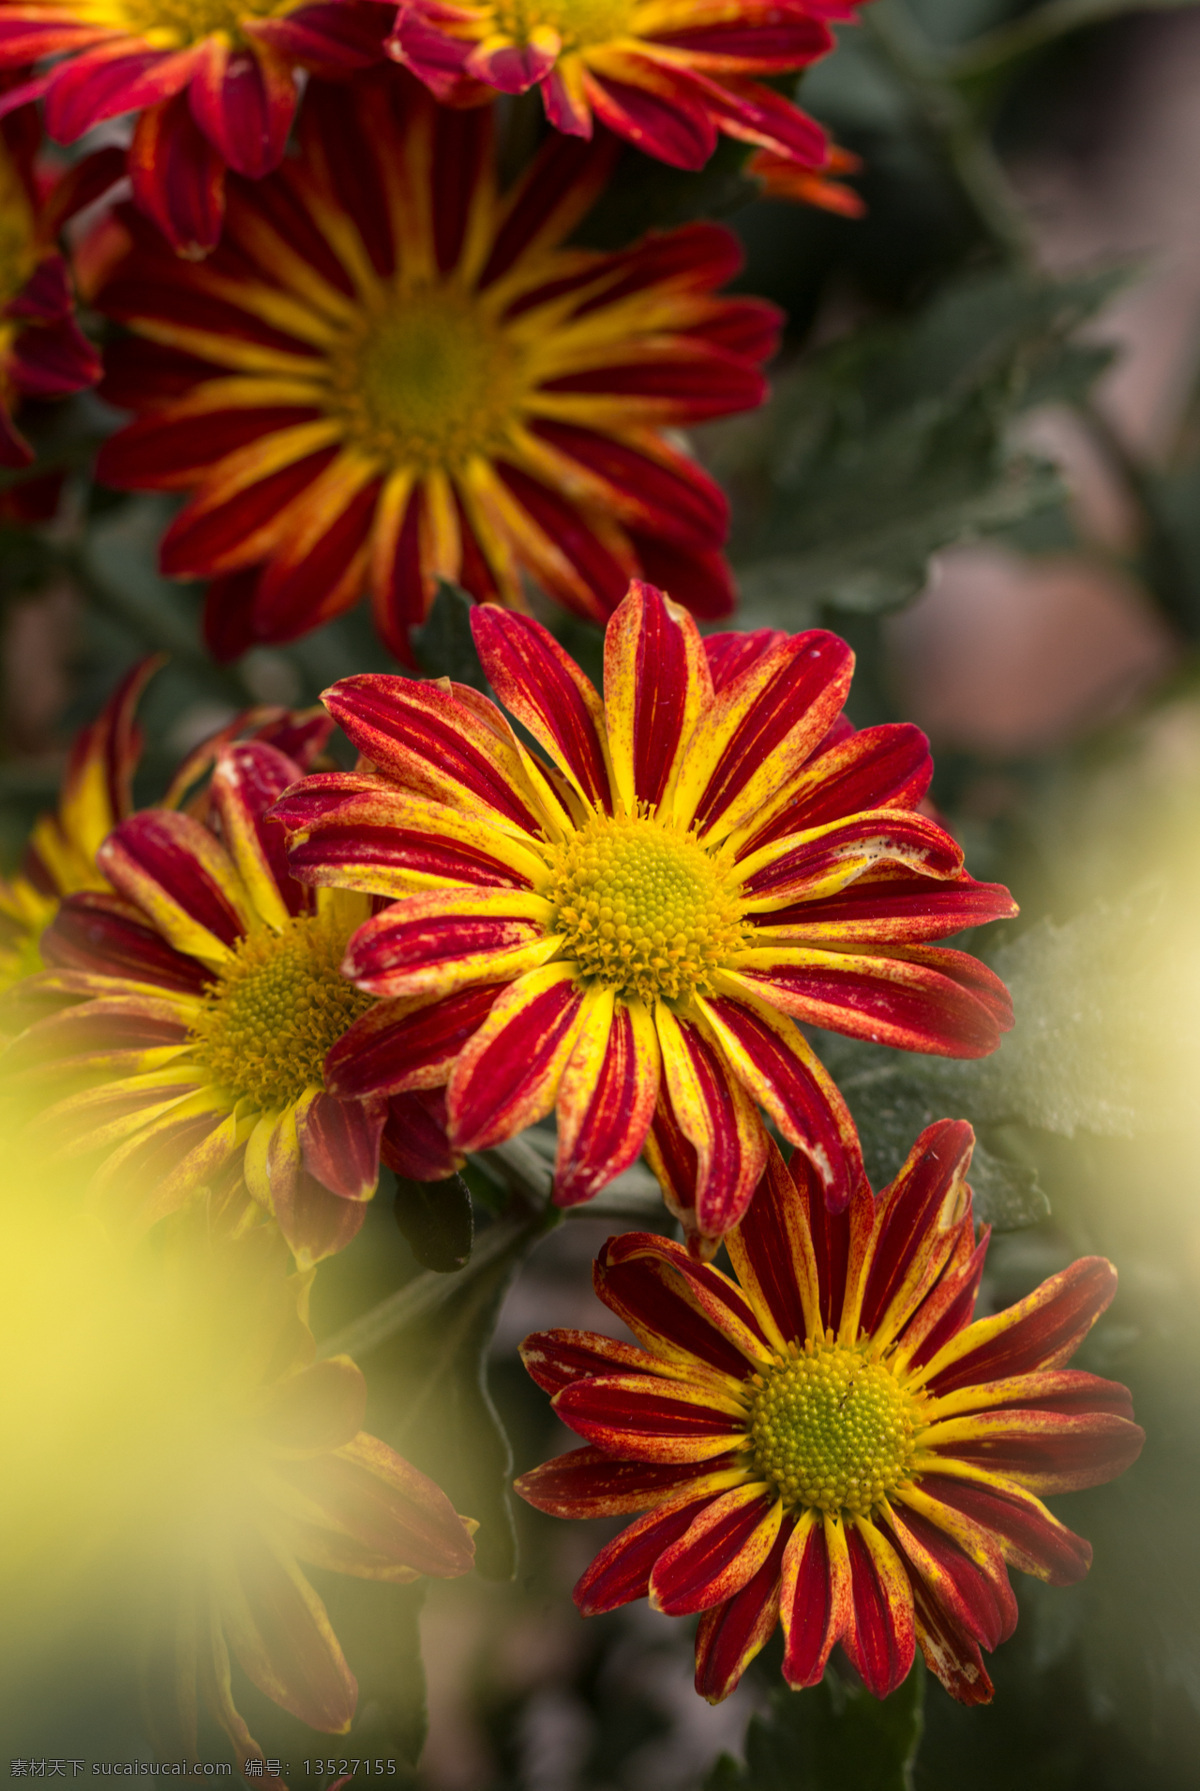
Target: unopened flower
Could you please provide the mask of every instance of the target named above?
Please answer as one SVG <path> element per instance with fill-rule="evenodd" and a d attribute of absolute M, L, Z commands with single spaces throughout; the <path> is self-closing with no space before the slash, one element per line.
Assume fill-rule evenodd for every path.
<path fill-rule="evenodd" d="M 828 22 L 854 18 L 854 0 L 735 0 L 719 5 L 701 0 L 527 0 L 402 0 L 388 49 L 445 102 L 467 104 L 482 88 L 515 94 L 539 87 L 547 120 L 560 132 L 590 138 L 596 122 L 650 155 L 675 166 L 698 169 L 708 160 L 721 134 L 768 148 L 811 171 L 822 168 L 828 148 L 821 129 L 789 100 L 761 80 L 805 68 L 833 47 Z"/>
<path fill-rule="evenodd" d="M 301 1262 L 317 1261 L 353 1238 L 377 1184 L 386 1102 L 339 1097 L 325 1087 L 325 1054 L 375 1002 L 344 979 L 339 969 L 349 938 L 370 911 L 366 898 L 347 892 L 309 890 L 287 874 L 281 830 L 265 813 L 302 770 L 296 762 L 264 742 L 249 742 L 221 749 L 208 796 L 221 836 L 194 815 L 167 809 L 143 809 L 121 822 L 100 849 L 96 861 L 113 892 L 69 897 L 42 940 L 46 969 L 9 991 L 8 1010 L 33 1021 L 10 1045 L 3 1062 L 9 1096 L 36 1109 L 33 1128 L 51 1147 L 97 1158 L 93 1189 L 114 1226 L 136 1232 L 184 1204 L 203 1187 L 240 1177 L 260 1207 L 273 1214 Z"/>
<path fill-rule="evenodd" d="M 232 182 L 227 233 L 217 253 L 201 266 L 180 261 L 134 219 L 135 246 L 96 301 L 138 335 L 110 356 L 104 395 L 141 414 L 102 449 L 99 476 L 120 488 L 191 491 L 161 543 L 162 569 L 174 577 L 211 578 L 206 623 L 210 646 L 226 658 L 261 640 L 293 639 L 350 607 L 369 589 L 379 632 L 395 654 L 410 660 L 409 627 L 422 621 L 440 577 L 458 581 L 476 597 L 522 606 L 527 576 L 573 611 L 603 622 L 638 572 L 665 582 L 699 614 L 724 614 L 733 603 L 723 554 L 728 509 L 719 488 L 665 432 L 759 404 L 765 389 L 760 367 L 775 345 L 778 314 L 762 301 L 715 296 L 741 263 L 735 238 L 719 225 L 699 224 L 651 236 L 616 254 L 561 246 L 598 196 L 611 156 L 555 138 L 511 190 L 499 191 L 490 112 L 439 109 L 412 79 L 390 69 L 343 88 L 311 83 L 299 128 L 300 154 L 262 183 Z"/>
<path fill-rule="evenodd" d="M 525 749 L 495 705 L 467 687 L 366 674 L 335 684 L 324 701 L 364 757 L 365 769 L 310 778 L 275 810 L 290 832 L 292 873 L 315 885 L 397 898 L 354 936 L 344 966 L 359 988 L 383 999 L 339 1040 L 326 1066 L 330 1089 L 354 1099 L 446 1084 L 450 1144 L 465 1152 L 502 1141 L 558 1107 L 557 1201 L 585 1201 L 647 1148 L 670 1202 L 704 1250 L 738 1220 L 762 1174 L 768 1143 L 758 1107 L 810 1158 L 830 1204 L 843 1207 L 863 1175 L 857 1136 L 845 1105 L 796 1020 L 919 1051 L 971 1057 L 992 1051 L 1012 1017 L 1004 986 L 973 957 L 927 943 L 1015 909 L 1005 888 L 973 882 L 953 839 L 917 810 L 932 774 L 926 738 L 913 726 L 881 726 L 857 733 L 841 717 L 854 663 L 849 647 L 830 632 L 700 636 L 692 617 L 653 588 L 635 583 L 606 629 L 604 700 L 540 623 L 489 605 L 472 612 L 475 640 L 491 687 L 553 763 Z"/>
<path fill-rule="evenodd" d="M 916 1647 L 951 1694 L 965 1703 L 987 1702 L 992 1688 L 981 1656 L 1010 1634 L 1018 1616 L 1006 1569 L 1013 1566 L 1060 1585 L 1085 1575 L 1092 1551 L 1048 1511 L 1041 1496 L 1095 1485 L 1125 1470 L 1143 1444 L 1125 1387 L 1064 1366 L 1114 1295 L 1116 1272 L 1103 1258 L 1083 1258 L 1007 1310 L 971 1322 L 988 1239 L 976 1240 L 966 1176 L 973 1139 L 967 1124 L 942 1120 L 923 1132 L 896 1181 L 875 1200 L 863 1186 L 842 1214 L 830 1214 L 800 1153 L 787 1170 L 773 1146 L 763 1185 L 727 1242 L 734 1276 L 694 1262 L 680 1246 L 647 1233 L 609 1239 L 595 1265 L 596 1293 L 638 1338 L 638 1347 L 583 1331 L 551 1331 L 527 1339 L 523 1358 L 562 1420 L 589 1445 L 523 1475 L 516 1489 L 537 1508 L 566 1518 L 644 1513 L 599 1554 L 574 1591 L 585 1615 L 645 1597 L 666 1614 L 702 1613 L 696 1643 L 696 1688 L 713 1703 L 725 1697 L 781 1621 L 784 1678 L 795 1688 L 816 1684 L 838 1643 L 875 1696 L 886 1697 L 908 1674 Z"/>
<path fill-rule="evenodd" d="M 128 159 L 135 197 L 179 252 L 194 254 L 211 250 L 220 235 L 226 167 L 258 179 L 281 162 L 296 111 L 298 67 L 338 79 L 379 59 L 393 9 L 379 0 L 131 0 L 0 0 L 0 70 L 25 70 L 36 62 L 43 70 L 8 93 L 3 108 L 27 99 L 44 98 L 47 130 L 58 143 L 72 144 L 96 125 L 124 114 L 138 115 Z"/>

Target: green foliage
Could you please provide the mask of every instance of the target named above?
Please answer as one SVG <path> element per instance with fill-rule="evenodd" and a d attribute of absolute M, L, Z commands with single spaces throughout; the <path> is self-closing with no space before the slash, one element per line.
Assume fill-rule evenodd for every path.
<path fill-rule="evenodd" d="M 456 1174 L 437 1182 L 420 1182 L 398 1175 L 394 1212 L 397 1223 L 418 1262 L 425 1268 L 442 1273 L 451 1273 L 464 1267 L 470 1257 L 474 1235 L 474 1223 L 470 1191 L 461 1176 Z"/>
<path fill-rule="evenodd" d="M 446 677 L 481 691 L 486 691 L 487 682 L 476 651 L 470 625 L 471 598 L 458 585 L 442 580 L 424 625 L 414 631 L 414 647 L 422 672 L 431 677 Z"/>
<path fill-rule="evenodd" d="M 829 1671 L 819 1686 L 800 1692 L 774 1690 L 769 1715 L 752 1717 L 746 1734 L 744 1768 L 724 1754 L 706 1781 L 705 1791 L 913 1791 L 913 1770 L 923 1725 L 924 1675 L 918 1663 L 902 1686 L 886 1700 L 878 1700 L 862 1687 L 852 1687 Z"/>
<path fill-rule="evenodd" d="M 1057 284 L 1031 275 L 1010 272 L 960 278 L 908 322 L 879 324 L 827 349 L 779 380 L 762 438 L 755 444 L 758 481 L 768 494 L 761 513 L 740 544 L 738 574 L 749 619 L 796 621 L 824 610 L 876 613 L 896 608 L 921 590 L 932 553 L 964 537 L 997 531 L 1058 500 L 1061 486 L 1051 470 L 1012 455 L 1005 440 L 1014 417 L 1032 405 L 1077 398 L 1107 362 L 1106 351 L 1077 349 L 1068 338 L 1117 289 L 1119 278 L 1109 273 Z"/>

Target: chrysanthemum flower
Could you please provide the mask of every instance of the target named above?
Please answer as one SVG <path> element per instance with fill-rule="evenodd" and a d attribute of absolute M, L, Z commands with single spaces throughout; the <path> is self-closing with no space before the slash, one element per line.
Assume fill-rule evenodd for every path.
<path fill-rule="evenodd" d="M 34 461 L 34 451 L 16 423 L 16 414 L 23 400 L 61 399 L 96 383 L 102 370 L 99 357 L 77 325 L 70 273 L 57 241 L 65 223 L 120 178 L 120 156 L 114 151 L 87 158 L 68 173 L 55 178 L 37 165 L 41 134 L 35 108 L 24 105 L 0 121 L 0 468 L 19 469 Z"/>
<path fill-rule="evenodd" d="M 262 1754 L 235 1702 L 231 1662 L 266 1696 L 317 1730 L 344 1735 L 356 1710 L 357 1684 L 308 1570 L 405 1585 L 422 1575 L 457 1578 L 473 1566 L 472 1529 L 432 1481 L 364 1428 L 364 1377 L 346 1355 L 318 1361 L 305 1317 L 310 1276 L 287 1276 L 287 1253 L 271 1228 L 232 1241 L 216 1232 L 203 1206 L 141 1251 L 119 1250 L 67 1217 L 31 1209 L 27 1198 L 7 1212 L 0 1333 L 6 1349 L 5 1421 L 11 1442 L 0 1499 L 6 1534 L 20 1534 L 22 1547 L 5 1549 L 0 1578 L 10 1630 L 38 1634 L 49 1601 L 59 1628 L 103 1622 L 105 1651 L 142 1655 L 152 1738 L 162 1760 L 196 1759 L 198 1703 L 225 1729 L 241 1766 Z"/>
<path fill-rule="evenodd" d="M 0 70 L 23 70 L 40 63 L 44 71 L 14 88 L 2 103 L 5 110 L 24 100 L 44 97 L 47 130 L 58 143 L 71 144 L 102 121 L 129 113 L 138 114 L 128 163 L 136 199 L 181 253 L 197 254 L 211 249 L 220 235 L 226 167 L 256 179 L 280 164 L 297 106 L 298 67 L 338 79 L 379 59 L 393 12 L 382 0 L 126 0 L 0 0 Z"/>
<path fill-rule="evenodd" d="M 73 743 L 56 811 L 38 817 L 18 874 L 0 880 L 0 990 L 42 968 L 40 938 L 67 896 L 85 891 L 106 891 L 111 887 L 97 860 L 100 848 L 115 826 L 132 812 L 132 783 L 143 741 L 134 716 L 142 691 L 163 660 L 155 655 L 138 662 L 122 680 L 95 721 L 79 731 Z M 275 745 L 307 770 L 327 740 L 333 724 L 322 711 L 293 712 L 267 704 L 243 712 L 191 751 L 180 765 L 163 802 L 170 808 L 189 800 L 192 812 L 201 814 L 208 798 L 204 779 L 221 747 L 242 734 Z"/>
<path fill-rule="evenodd" d="M 834 43 L 825 21 L 852 19 L 855 6 L 843 0 L 720 0 L 520 0 L 402 0 L 388 52 L 423 79 L 442 101 L 467 104 L 481 88 L 516 94 L 539 85 L 548 122 L 564 133 L 590 138 L 596 120 L 647 154 L 678 167 L 699 168 L 709 159 L 720 134 L 767 147 L 814 171 L 825 165 L 828 145 L 819 127 L 779 93 L 754 78 L 798 71 L 826 53 Z"/>
<path fill-rule="evenodd" d="M 345 891 L 312 892 L 287 875 L 281 830 L 264 815 L 302 768 L 274 747 L 251 741 L 222 750 L 209 789 L 221 836 L 194 816 L 161 808 L 141 811 L 124 820 L 103 844 L 96 861 L 115 894 L 78 895 L 67 900 L 41 942 L 48 969 L 18 984 L 7 996 L 8 1011 L 34 1018 L 3 1059 L 10 1095 L 37 1108 L 32 1125 L 52 1149 L 97 1156 L 93 1191 L 114 1226 L 135 1231 L 173 1211 L 203 1187 L 240 1175 L 257 1203 L 274 1217 L 301 1262 L 313 1262 L 354 1237 L 377 1184 L 385 1102 L 341 1097 L 327 1090 L 323 1072 L 325 1053 L 375 1003 L 343 978 L 339 968 L 349 938 L 371 909 L 368 899 Z"/>
<path fill-rule="evenodd" d="M 811 1158 L 830 1204 L 844 1205 L 863 1174 L 850 1114 L 795 1020 L 915 1050 L 970 1057 L 991 1051 L 1012 1017 L 1004 986 L 971 956 L 926 943 L 1015 909 L 1006 889 L 967 877 L 958 845 L 917 809 L 932 774 L 926 737 L 909 725 L 855 731 L 840 718 L 854 663 L 848 646 L 829 632 L 700 636 L 692 617 L 653 588 L 635 583 L 606 630 L 604 701 L 540 623 L 488 605 L 472 612 L 476 644 L 491 687 L 554 762 L 551 767 L 524 748 L 497 707 L 467 687 L 375 675 L 345 679 L 325 694 L 326 706 L 362 753 L 367 769 L 310 778 L 275 810 L 290 832 L 292 873 L 306 882 L 396 898 L 352 939 L 344 966 L 359 988 L 386 1000 L 352 1027 L 326 1065 L 330 1089 L 359 1099 L 446 1082 L 450 1143 L 461 1151 L 488 1147 L 558 1109 L 557 1200 L 585 1201 L 646 1148 L 673 1207 L 708 1247 L 739 1219 L 763 1170 L 768 1140 L 755 1103 Z"/>
<path fill-rule="evenodd" d="M 728 515 L 720 490 L 663 432 L 757 404 L 765 392 L 759 364 L 774 348 L 778 313 L 760 301 L 713 296 L 740 264 L 736 240 L 720 226 L 698 225 L 650 237 L 618 254 L 560 247 L 598 194 L 609 155 L 554 138 L 512 191 L 497 194 L 490 113 L 439 109 L 410 78 L 390 69 L 345 88 L 311 85 L 300 124 L 301 155 L 261 184 L 233 183 L 226 235 L 217 253 L 200 267 L 177 261 L 146 230 L 97 303 L 144 338 L 111 359 L 104 394 L 143 416 L 104 446 L 99 474 L 119 487 L 194 491 L 162 541 L 162 569 L 174 577 L 211 577 L 207 628 L 212 648 L 227 658 L 257 639 L 291 639 L 351 606 L 369 587 L 380 632 L 396 655 L 409 658 L 408 627 L 422 620 L 439 576 L 460 581 L 476 597 L 522 606 L 526 574 L 567 607 L 603 621 L 638 570 L 668 583 L 698 614 L 723 614 L 732 603 L 722 546 Z"/>
<path fill-rule="evenodd" d="M 886 1697 L 908 1674 L 917 1644 L 947 1691 L 967 1704 L 988 1701 L 992 1689 L 981 1655 L 1009 1635 L 1017 1619 L 1008 1566 L 1062 1585 L 1085 1575 L 1092 1551 L 1049 1512 L 1039 1496 L 1094 1485 L 1124 1471 L 1143 1444 L 1125 1387 L 1063 1367 L 1115 1292 L 1115 1270 L 1102 1258 L 1082 1259 L 1003 1312 L 971 1322 L 988 1238 L 976 1242 L 966 1175 L 974 1137 L 965 1122 L 940 1121 L 922 1133 L 896 1181 L 875 1200 L 863 1186 L 844 1213 L 831 1216 L 803 1157 L 793 1156 L 790 1173 L 773 1147 L 762 1187 L 727 1243 L 735 1278 L 694 1262 L 678 1245 L 646 1233 L 609 1239 L 596 1262 L 595 1290 L 643 1347 L 580 1331 L 554 1331 L 528 1338 L 522 1355 L 561 1419 L 589 1444 L 521 1477 L 516 1489 L 540 1510 L 573 1518 L 646 1512 L 598 1555 L 574 1591 L 580 1610 L 591 1615 L 644 1596 L 666 1614 L 702 1613 L 696 1644 L 696 1688 L 713 1703 L 726 1697 L 781 1620 L 785 1639 L 783 1674 L 792 1687 L 815 1685 L 839 1642 L 873 1694 Z"/>

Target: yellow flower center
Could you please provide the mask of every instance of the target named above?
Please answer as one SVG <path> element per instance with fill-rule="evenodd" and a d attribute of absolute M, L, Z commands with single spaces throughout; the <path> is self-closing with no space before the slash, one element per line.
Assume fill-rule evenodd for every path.
<path fill-rule="evenodd" d="M 545 894 L 557 909 L 556 930 L 564 936 L 564 953 L 578 962 L 581 972 L 614 987 L 625 998 L 684 1000 L 695 991 L 710 992 L 712 972 L 736 950 L 743 937 L 738 905 L 727 884 L 724 860 L 705 851 L 691 836 L 669 829 L 651 817 L 615 818 L 596 816 L 564 845 L 555 849 L 555 880 Z"/>
<path fill-rule="evenodd" d="M 500 0 L 492 8 L 492 31 L 524 44 L 537 27 L 548 27 L 559 33 L 566 51 L 582 49 L 629 35 L 636 0 L 526 0 Z"/>
<path fill-rule="evenodd" d="M 830 1338 L 798 1346 L 750 1379 L 749 1428 L 754 1469 L 776 1487 L 784 1503 L 865 1515 L 903 1480 L 913 1453 L 913 1437 L 920 1424 L 916 1401 L 881 1362 L 869 1360 L 862 1346 L 837 1343 Z"/>
<path fill-rule="evenodd" d="M 462 293 L 450 290 L 431 290 L 399 299 L 336 359 L 331 370 L 332 406 L 360 446 L 391 461 L 426 471 L 435 467 L 459 469 L 475 456 L 492 454 L 505 444 L 522 385 L 518 355 L 511 340 Z"/>
<path fill-rule="evenodd" d="M 235 43 L 242 42 L 241 24 L 244 19 L 268 18 L 286 13 L 300 0 L 81 0 L 71 9 L 82 21 L 116 28 L 143 39 L 154 48 L 162 50 L 190 46 L 218 33 Z"/>
<path fill-rule="evenodd" d="M 239 939 L 232 960 L 223 966 L 206 996 L 204 1009 L 192 1029 L 194 1055 L 213 1083 L 232 1100 L 245 1098 L 264 1110 L 278 1110 L 298 1100 L 307 1088 L 322 1087 L 325 1054 L 351 1024 L 374 1003 L 341 976 L 339 965 L 345 951 L 345 937 L 318 918 L 305 916 L 290 920 L 279 934 L 265 929 Z"/>

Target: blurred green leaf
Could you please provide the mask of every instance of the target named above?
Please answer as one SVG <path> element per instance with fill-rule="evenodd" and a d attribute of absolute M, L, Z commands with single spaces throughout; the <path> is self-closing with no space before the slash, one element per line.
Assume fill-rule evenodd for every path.
<path fill-rule="evenodd" d="M 434 1288 L 439 1297 L 418 1312 L 411 1323 L 391 1330 L 368 1352 L 350 1350 L 368 1371 L 368 1426 L 443 1486 L 459 1511 L 479 1521 L 475 1563 L 485 1578 L 512 1579 L 516 1566 L 516 1542 L 510 1502 L 511 1449 L 488 1387 L 487 1357 L 498 1313 L 517 1271 L 547 1225 L 556 1223 L 558 1214 L 529 1213 L 525 1223 L 500 1220 L 482 1234 L 457 1286 L 448 1281 Z M 498 1247 L 488 1248 L 494 1230 Z"/>
<path fill-rule="evenodd" d="M 424 624 L 413 632 L 414 648 L 421 670 L 431 677 L 444 677 L 486 692 L 487 681 L 476 651 L 470 624 L 472 600 L 459 586 L 442 580 Z"/>
<path fill-rule="evenodd" d="M 424 1267 L 443 1274 L 463 1268 L 471 1255 L 474 1225 L 470 1191 L 460 1175 L 455 1174 L 441 1181 L 420 1182 L 398 1175 L 394 1212 L 397 1223 L 416 1259 Z"/>
<path fill-rule="evenodd" d="M 739 581 L 748 621 L 763 622 L 779 611 L 795 627 L 797 603 L 811 617 L 823 609 L 877 613 L 903 604 L 923 587 L 931 554 L 957 540 L 1005 528 L 1061 499 L 1061 483 L 1052 469 L 1012 454 L 1006 441 L 1013 418 L 1034 404 L 1077 400 L 1108 361 L 1104 351 L 1078 348 L 1069 338 L 1118 288 L 1126 274 L 1107 272 L 1060 284 L 1021 274 L 974 275 L 945 289 L 914 319 L 867 329 L 817 355 L 780 380 L 764 428 L 750 451 L 758 457 L 758 483 L 770 494 L 738 548 Z"/>
<path fill-rule="evenodd" d="M 946 1060 L 897 1054 L 877 1046 L 829 1035 L 821 1041 L 821 1054 L 847 1101 L 859 1132 L 868 1179 L 877 1191 L 897 1175 L 920 1131 L 940 1118 L 967 1118 L 979 1128 L 984 1121 L 972 1099 L 973 1090 L 955 1079 L 954 1071 L 976 1067 L 948 1064 Z M 974 1149 L 970 1174 L 976 1219 L 1001 1232 L 1036 1224 L 1048 1215 L 1049 1202 L 1038 1184 L 1036 1171 L 1021 1159 L 1002 1128 L 985 1128 Z"/>
<path fill-rule="evenodd" d="M 829 1672 L 819 1686 L 800 1692 L 777 1690 L 772 1694 L 770 1714 L 750 1719 L 745 1743 L 746 1763 L 743 1768 L 724 1754 L 705 1782 L 705 1791 L 912 1791 L 914 1765 L 922 1731 L 924 1679 L 918 1662 L 902 1686 L 886 1700 L 878 1700 L 862 1687 L 852 1687 Z"/>

